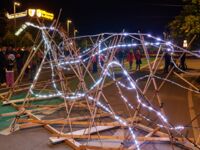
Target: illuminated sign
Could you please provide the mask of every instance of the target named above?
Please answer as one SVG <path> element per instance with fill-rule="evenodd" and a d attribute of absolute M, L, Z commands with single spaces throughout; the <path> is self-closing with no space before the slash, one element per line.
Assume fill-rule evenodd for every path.
<path fill-rule="evenodd" d="M 54 14 L 52 13 L 50 13 L 40 9 L 28 9 L 28 15 L 31 17 L 37 16 L 39 18 L 43 18 L 51 20 L 53 20 L 54 16 Z"/>
<path fill-rule="evenodd" d="M 44 13 L 42 10 L 38 9 L 37 9 L 36 13 L 37 17 L 42 17 L 42 13 Z"/>
<path fill-rule="evenodd" d="M 54 16 L 54 14 L 50 13 L 40 9 L 37 9 L 36 12 L 37 17 L 40 17 L 45 18 L 51 20 L 53 20 Z"/>
<path fill-rule="evenodd" d="M 19 18 L 27 16 L 27 11 L 22 12 L 13 14 L 6 13 L 6 17 L 9 19 Z"/>
<path fill-rule="evenodd" d="M 31 18 L 32 17 L 35 15 L 36 10 L 34 9 L 28 9 L 28 14 Z"/>
<path fill-rule="evenodd" d="M 23 12 L 12 14 L 6 13 L 6 17 L 9 19 L 19 18 L 22 17 L 26 17 L 27 15 L 31 17 L 35 17 L 35 16 L 39 18 L 45 18 L 43 19 L 53 20 L 54 16 L 54 14 L 52 13 L 50 13 L 40 9 L 29 9 Z"/>

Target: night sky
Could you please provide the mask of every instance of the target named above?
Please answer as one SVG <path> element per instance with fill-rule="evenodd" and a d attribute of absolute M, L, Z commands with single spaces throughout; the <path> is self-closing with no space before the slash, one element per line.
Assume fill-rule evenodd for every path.
<path fill-rule="evenodd" d="M 139 30 L 142 32 L 147 32 L 156 35 L 162 34 L 165 30 L 167 25 L 175 16 L 179 14 L 181 10 L 183 5 L 182 0 L 119 0 L 59 0 L 18 0 L 23 5 L 19 8 L 17 8 L 17 12 L 22 11 L 28 8 L 39 8 L 47 10 L 54 13 L 57 16 L 60 8 L 62 8 L 62 12 L 61 21 L 65 21 L 69 17 L 73 22 L 75 27 L 79 30 L 79 34 L 83 35 L 86 34 L 92 34 L 104 32 L 121 32 L 124 28 L 126 32 L 136 32 Z M 12 0 L 0 0 L 0 5 L 1 9 L 8 10 L 11 14 L 13 11 L 13 7 Z"/>

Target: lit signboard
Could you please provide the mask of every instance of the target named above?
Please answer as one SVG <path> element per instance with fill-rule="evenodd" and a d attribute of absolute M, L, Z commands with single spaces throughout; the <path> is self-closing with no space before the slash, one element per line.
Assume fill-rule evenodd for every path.
<path fill-rule="evenodd" d="M 28 14 L 30 17 L 34 17 L 35 16 L 39 18 L 43 18 L 51 20 L 53 20 L 54 16 L 54 14 L 52 13 L 50 13 L 40 9 L 28 9 Z"/>
<path fill-rule="evenodd" d="M 32 17 L 35 15 L 36 10 L 34 9 L 28 9 L 28 14 L 31 18 Z"/>
<path fill-rule="evenodd" d="M 54 14 L 52 13 L 50 13 L 40 9 L 29 9 L 23 12 L 12 14 L 6 13 L 6 17 L 9 19 L 19 18 L 22 17 L 26 17 L 27 15 L 31 17 L 35 17 L 42 18 L 50 20 L 53 20 L 54 16 Z"/>
<path fill-rule="evenodd" d="M 9 19 L 19 18 L 27 16 L 27 11 L 22 12 L 13 14 L 6 13 L 6 17 Z"/>

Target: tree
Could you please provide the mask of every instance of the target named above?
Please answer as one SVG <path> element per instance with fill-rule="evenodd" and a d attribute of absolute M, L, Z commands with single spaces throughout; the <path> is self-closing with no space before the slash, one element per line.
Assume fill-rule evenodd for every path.
<path fill-rule="evenodd" d="M 7 19 L 4 14 L 6 12 L 4 11 L 0 11 L 0 46 L 2 46 L 3 38 L 6 33 L 6 31 L 5 27 L 7 24 Z"/>
<path fill-rule="evenodd" d="M 198 46 L 199 47 L 200 47 L 199 42 L 200 44 L 200 0 L 184 0 L 184 1 L 186 4 L 180 14 L 181 15 L 176 16 L 174 20 L 169 24 L 169 27 L 172 38 L 176 40 L 177 42 L 177 44 L 182 44 L 182 42 L 185 38 L 186 39 L 189 41 L 193 39 L 195 36 L 195 39 L 192 45 L 193 48 Z"/>
<path fill-rule="evenodd" d="M 2 40 L 0 40 L 1 43 L 0 44 L 3 46 L 15 46 L 14 43 L 15 45 L 15 39 L 16 41 L 16 45 L 18 47 L 22 47 L 26 46 L 24 47 L 32 46 L 34 42 L 34 40 L 33 40 L 35 37 L 37 33 L 37 30 L 35 30 L 32 28 L 25 30 L 18 36 L 15 35 L 15 31 L 16 32 L 14 28 L 14 23 L 13 25 L 12 20 L 6 22 L 4 27 L 3 27 L 6 32 L 2 34 Z M 18 28 L 17 26 L 17 30 L 18 30 L 20 26 L 21 28 L 21 23 Z M 3 29 L 2 30 L 3 32 Z"/>
<path fill-rule="evenodd" d="M 22 38 L 20 38 L 21 40 L 18 42 L 21 44 L 18 46 L 23 46 L 27 47 L 28 46 L 32 46 L 34 42 L 33 39 L 32 34 L 28 33 L 30 32 L 25 32 L 22 36 Z M 19 40 L 19 38 L 18 39 Z"/>
<path fill-rule="evenodd" d="M 4 35 L 3 40 L 4 47 L 5 46 L 14 46 L 14 42 L 15 38 L 14 33 L 13 35 L 10 31 L 6 31 L 8 32 Z"/>

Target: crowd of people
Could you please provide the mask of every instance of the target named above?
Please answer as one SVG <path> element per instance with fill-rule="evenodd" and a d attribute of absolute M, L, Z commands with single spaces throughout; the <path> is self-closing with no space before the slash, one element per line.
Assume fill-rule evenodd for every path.
<path fill-rule="evenodd" d="M 6 83 L 7 86 L 12 87 L 12 86 L 14 82 L 14 77 L 15 75 L 19 75 L 30 53 L 31 49 L 32 48 L 20 48 L 4 47 L 0 48 L 0 86 Z M 125 64 L 126 59 L 129 65 L 129 71 L 133 70 L 133 66 L 134 60 L 136 65 L 135 71 L 140 71 L 140 67 L 142 63 L 142 55 L 139 49 L 135 50 L 131 49 L 132 50 L 122 50 L 118 49 L 115 56 L 119 62 L 123 67 Z M 38 55 L 36 55 L 37 59 L 32 59 L 32 60 L 28 65 L 24 72 L 29 79 L 29 80 L 33 80 L 38 65 L 41 61 L 42 57 L 42 55 L 38 53 Z M 93 66 L 92 68 L 92 72 L 94 73 L 98 72 L 98 65 L 102 67 L 103 67 L 106 57 L 103 53 L 98 56 L 93 56 L 92 61 Z M 169 69 L 173 66 L 170 53 L 166 52 L 165 51 L 164 60 L 165 64 L 164 69 L 164 73 L 168 73 Z M 179 67 L 183 70 L 187 69 L 186 68 L 185 61 L 186 55 L 185 53 L 181 55 L 180 59 L 180 63 Z"/>
<path fill-rule="evenodd" d="M 132 70 L 133 62 L 135 58 L 136 66 L 136 71 L 140 71 L 140 65 L 142 64 L 141 57 L 142 59 L 141 55 L 140 50 L 138 50 L 134 53 L 131 49 L 130 51 L 127 55 L 127 60 L 129 63 L 129 69 Z"/>
<path fill-rule="evenodd" d="M 164 73 L 168 73 L 171 68 L 175 66 L 173 65 L 177 62 L 173 62 L 175 61 L 173 60 L 170 52 L 165 52 L 164 57 Z M 185 71 L 187 68 L 186 61 L 185 63 L 186 59 L 186 53 L 181 53 L 179 56 L 179 63 L 178 67 L 182 70 Z"/>
<path fill-rule="evenodd" d="M 135 60 L 135 66 L 136 66 L 135 70 L 138 71 L 140 71 L 140 67 L 142 63 L 142 55 L 139 49 L 135 50 L 121 50 L 119 49 L 115 55 L 120 64 L 122 64 L 124 67 L 125 61 L 127 61 L 129 65 L 129 69 L 130 71 L 133 70 L 133 65 Z M 163 73 L 168 73 L 170 68 L 172 68 L 176 62 L 173 62 L 172 58 L 172 54 L 171 53 L 166 51 L 165 53 L 164 51 L 164 60 L 163 58 L 164 64 Z M 98 56 L 94 56 L 92 59 L 93 67 L 93 73 L 99 72 L 98 71 L 98 62 L 100 59 L 100 63 L 102 67 L 103 65 L 105 60 L 105 56 L 102 54 L 101 54 L 98 60 Z M 181 53 L 179 57 L 180 57 L 179 60 L 178 67 L 183 70 L 186 70 L 187 68 L 187 66 L 185 62 L 186 58 L 186 53 Z"/>
<path fill-rule="evenodd" d="M 142 57 L 141 53 L 139 49 L 135 51 L 131 49 L 132 50 L 126 51 L 128 50 L 119 50 L 121 49 L 117 50 L 115 57 L 116 57 L 120 64 L 122 64 L 124 66 L 126 59 L 129 65 L 129 70 L 133 70 L 133 63 L 135 59 L 136 67 L 136 71 L 140 71 L 140 67 L 142 63 Z M 98 56 L 93 56 L 92 61 L 93 67 L 92 72 L 94 73 L 98 72 L 98 61 L 100 61 L 100 64 L 102 67 L 105 61 L 105 57 L 106 58 L 104 54 L 100 54 L 99 59 Z"/>
<path fill-rule="evenodd" d="M 15 75 L 19 75 L 30 53 L 31 48 L 25 47 L 14 48 L 10 46 L 11 47 L 0 47 L 0 85 L 4 85 L 5 84 L 9 87 L 11 87 L 13 85 L 14 81 L 14 77 Z M 28 76 L 30 80 L 32 80 L 35 72 L 36 70 L 37 62 L 33 59 L 26 69 L 25 72 L 26 76 Z"/>

